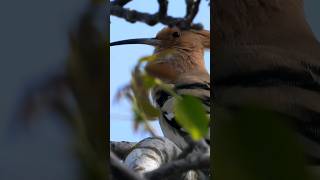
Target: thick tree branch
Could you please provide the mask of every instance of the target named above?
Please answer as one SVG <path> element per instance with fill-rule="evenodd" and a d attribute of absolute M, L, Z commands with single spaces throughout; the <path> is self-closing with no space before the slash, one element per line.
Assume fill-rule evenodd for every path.
<path fill-rule="evenodd" d="M 182 173 L 190 170 L 205 169 L 209 169 L 210 167 L 210 154 L 194 153 L 190 154 L 186 158 L 173 161 L 166 164 L 153 171 L 149 172 L 148 172 L 144 175 L 149 179 L 157 180 L 161 180 L 162 177 L 167 177 L 173 175 Z"/>
<path fill-rule="evenodd" d="M 190 142 L 190 147 L 182 151 L 173 143 L 169 139 L 162 137 L 153 137 L 142 140 L 138 143 L 126 142 L 111 142 L 110 146 L 111 150 L 115 150 L 124 160 L 125 169 L 123 170 L 123 167 L 118 167 L 117 171 L 125 171 L 129 170 L 138 174 L 145 174 L 145 179 L 175 179 L 192 180 L 200 178 L 202 174 L 193 170 L 205 169 L 209 170 L 209 156 L 207 146 L 204 146 L 202 142 Z M 112 174 L 117 178 L 119 174 Z"/>
<path fill-rule="evenodd" d="M 110 150 L 114 152 L 119 158 L 123 160 L 128 154 L 137 143 L 133 142 L 122 141 L 120 142 L 111 141 L 110 144 Z"/>
<path fill-rule="evenodd" d="M 116 177 L 116 179 L 137 180 L 145 180 L 145 178 L 136 173 L 125 166 L 117 156 L 111 151 L 110 152 L 110 164 L 113 176 L 111 177 Z"/>
<path fill-rule="evenodd" d="M 163 137 L 151 137 L 153 138 L 148 138 L 141 141 L 132 149 L 125 159 L 124 162 L 129 168 L 141 174 L 156 169 L 164 164 L 176 159 L 181 152 L 180 148 L 179 148 L 172 142 L 168 139 Z"/>

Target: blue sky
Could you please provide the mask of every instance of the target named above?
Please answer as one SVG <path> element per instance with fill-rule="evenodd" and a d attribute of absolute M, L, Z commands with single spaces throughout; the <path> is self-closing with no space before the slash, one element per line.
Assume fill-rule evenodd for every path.
<path fill-rule="evenodd" d="M 110 124 L 110 139 L 114 141 L 124 140 L 129 141 L 138 141 L 150 135 L 139 130 L 137 133 L 133 133 L 131 111 L 129 102 L 123 101 L 119 103 L 114 103 L 114 97 L 118 89 L 129 82 L 131 76 L 130 75 L 132 69 L 138 59 L 144 56 L 152 54 L 153 48 L 145 45 L 126 45 L 122 46 L 110 47 Z M 112 16 L 110 18 L 111 22 L 110 27 L 110 42 L 132 38 L 141 38 L 154 37 L 158 31 L 160 31 L 165 26 L 161 24 L 151 27 L 139 22 L 133 24 L 129 23 L 122 19 Z M 126 5 L 126 7 L 134 9 L 143 12 L 153 13 L 157 12 L 158 5 L 156 0 L 136 0 Z M 204 26 L 205 29 L 209 30 L 210 26 L 210 9 L 208 5 L 208 1 L 201 1 L 200 10 L 196 17 L 194 22 L 201 22 Z M 168 15 L 182 17 L 185 13 L 185 0 L 175 0 L 169 2 Z M 162 135 L 162 134 L 157 121 L 151 123 L 155 127 L 157 134 Z M 210 69 L 209 65 L 210 57 L 209 52 L 206 52 L 205 57 L 207 69 Z"/>

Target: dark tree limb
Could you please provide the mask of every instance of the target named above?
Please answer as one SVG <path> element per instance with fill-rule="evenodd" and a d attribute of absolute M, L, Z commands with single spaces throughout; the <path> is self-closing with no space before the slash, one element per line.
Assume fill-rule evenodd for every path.
<path fill-rule="evenodd" d="M 115 0 L 111 2 L 111 5 L 123 6 L 130 2 L 131 1 L 133 0 Z"/>
<path fill-rule="evenodd" d="M 199 8 L 199 7 L 201 0 L 195 0 L 197 1 L 192 0 L 188 0 L 186 1 L 187 3 L 187 12 L 185 17 L 186 19 L 186 23 L 192 23 L 193 20 L 198 12 Z"/>
<path fill-rule="evenodd" d="M 188 1 L 187 8 L 187 12 L 185 16 L 186 17 L 176 17 L 168 16 L 167 14 L 168 4 L 168 0 L 158 0 L 159 7 L 159 11 L 157 13 L 153 14 L 139 12 L 135 10 L 132 10 L 122 7 L 129 2 L 131 1 L 129 0 L 116 0 L 112 2 L 111 3 L 110 14 L 117 17 L 122 18 L 129 22 L 134 23 L 138 21 L 141 22 L 145 23 L 151 26 L 153 26 L 159 23 L 170 26 L 176 26 L 182 29 L 201 29 L 203 28 L 202 24 L 198 23 L 196 24 L 192 23 L 193 20 L 198 12 L 201 0 L 192 1 Z"/>
<path fill-rule="evenodd" d="M 186 4 L 186 13 L 185 17 L 189 14 L 191 13 L 192 8 L 193 4 L 193 0 L 185 0 Z"/>
<path fill-rule="evenodd" d="M 168 0 L 158 0 L 159 8 L 159 14 L 158 12 L 159 16 L 159 19 L 163 19 L 166 18 L 167 14 L 168 6 Z"/>

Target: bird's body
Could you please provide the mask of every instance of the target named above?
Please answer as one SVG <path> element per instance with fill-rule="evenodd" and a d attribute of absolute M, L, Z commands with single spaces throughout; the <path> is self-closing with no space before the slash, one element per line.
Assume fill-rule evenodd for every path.
<path fill-rule="evenodd" d="M 188 145 L 188 138 L 190 138 L 186 130 L 183 129 L 175 119 L 175 116 L 173 112 L 174 107 L 173 107 L 175 99 L 176 98 L 172 96 L 167 92 L 161 89 L 154 89 L 153 94 L 154 101 L 156 102 L 157 106 L 161 111 L 161 115 L 159 120 L 161 128 L 165 136 L 173 141 L 178 147 L 182 148 L 186 148 Z M 210 116 L 210 82 L 207 80 L 200 80 L 198 81 L 190 82 L 179 84 L 172 85 L 174 89 L 178 95 L 191 95 L 200 99 L 203 103 L 207 112 Z M 205 141 L 210 145 L 210 133 L 205 137 Z"/>
<path fill-rule="evenodd" d="M 175 27 L 171 28 L 165 28 L 159 32 L 155 38 L 145 39 L 138 39 L 119 41 L 111 44 L 111 45 L 132 44 L 140 43 L 155 46 L 154 55 L 159 55 L 155 60 L 148 63 L 145 68 L 147 73 L 161 80 L 168 85 L 170 85 L 178 95 L 190 95 L 200 99 L 203 103 L 208 114 L 210 114 L 210 77 L 205 67 L 204 60 L 204 52 L 206 48 L 210 48 L 210 35 L 209 31 L 201 30 L 181 30 Z M 164 135 L 182 149 L 186 148 L 188 145 L 188 138 L 190 138 L 188 132 L 183 129 L 175 119 L 174 110 L 174 105 L 175 97 L 172 96 L 164 90 L 157 87 L 153 89 L 152 97 L 157 107 L 161 112 L 159 117 L 160 125 Z M 209 143 L 210 139 L 209 133 L 205 140 Z"/>
<path fill-rule="evenodd" d="M 210 114 L 210 77 L 208 72 L 206 71 L 204 63 L 204 50 L 209 47 L 209 35 L 208 31 L 182 31 L 176 28 L 165 28 L 157 34 L 157 38 L 167 40 L 167 42 L 155 48 L 155 52 L 160 54 L 170 50 L 170 52 L 162 58 L 148 64 L 146 67 L 147 72 L 152 75 L 159 78 L 172 86 L 175 92 L 179 95 L 190 95 L 199 98 L 203 103 L 208 114 Z M 173 111 L 175 98 L 165 91 L 161 89 L 155 88 L 152 96 L 157 106 L 161 110 L 161 115 L 159 119 L 161 128 L 165 136 L 174 142 L 179 147 L 183 149 L 187 147 L 190 137 L 187 131 L 183 129 L 175 119 L 175 116 Z M 159 64 L 166 65 L 167 69 L 161 69 L 159 74 Z M 209 144 L 210 140 L 210 134 L 209 133 L 205 139 Z M 161 73 L 168 71 L 168 73 L 163 74 Z"/>

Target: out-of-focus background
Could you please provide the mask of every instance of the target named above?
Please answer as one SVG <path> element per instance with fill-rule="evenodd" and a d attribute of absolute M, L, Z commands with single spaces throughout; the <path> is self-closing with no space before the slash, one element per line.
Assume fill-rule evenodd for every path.
<path fill-rule="evenodd" d="M 0 96 L 0 180 L 26 180 L 30 179 L 37 180 L 77 180 L 82 179 L 83 175 L 81 171 L 81 163 L 75 147 L 75 140 L 72 127 L 55 112 L 46 109 L 38 113 L 30 119 L 25 118 L 23 114 L 22 105 L 28 96 L 32 94 L 35 97 L 39 95 L 39 87 L 47 81 L 50 76 L 60 74 L 66 70 L 67 59 L 70 54 L 70 32 L 78 27 L 81 15 L 89 9 L 91 3 L 90 0 L 57 0 L 53 1 L 45 0 L 32 0 L 28 1 L 0 1 L 0 19 L 1 23 L 0 34 L 0 57 L 1 61 L 0 70 L 1 91 Z M 103 19 L 99 19 L 100 23 L 106 24 L 105 16 Z"/>
<path fill-rule="evenodd" d="M 136 142 L 151 135 L 141 130 L 136 132 L 133 129 L 133 118 L 130 105 L 127 101 L 122 101 L 119 103 L 114 103 L 114 98 L 118 90 L 130 81 L 132 69 L 140 58 L 146 56 L 151 55 L 153 51 L 153 47 L 145 45 L 125 45 L 119 46 L 110 47 L 110 141 L 134 141 Z M 124 20 L 113 16 L 111 16 L 110 21 L 111 21 L 110 28 L 110 42 L 126 39 L 155 37 L 158 31 L 159 31 L 166 26 L 159 24 L 152 27 L 142 23 L 138 22 L 134 24 L 131 24 Z M 134 0 L 125 6 L 142 12 L 154 13 L 158 11 L 158 3 L 154 0 L 150 1 L 142 0 Z M 207 1 L 202 1 L 200 5 L 199 12 L 193 22 L 196 23 L 202 23 L 205 29 L 210 30 L 210 8 Z M 169 2 L 168 14 L 175 17 L 183 17 L 185 14 L 185 0 L 175 0 Z M 208 50 L 205 54 L 205 61 L 208 71 L 210 71 L 210 54 Z M 158 135 L 163 135 L 157 121 L 151 123 Z"/>

